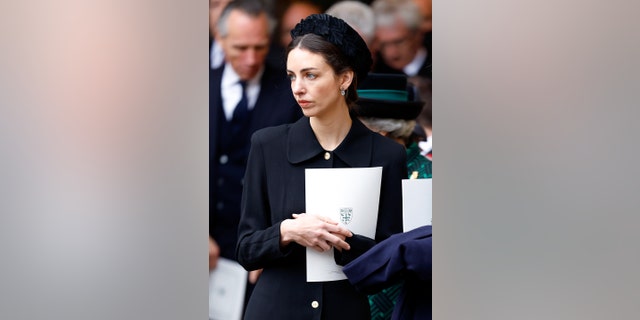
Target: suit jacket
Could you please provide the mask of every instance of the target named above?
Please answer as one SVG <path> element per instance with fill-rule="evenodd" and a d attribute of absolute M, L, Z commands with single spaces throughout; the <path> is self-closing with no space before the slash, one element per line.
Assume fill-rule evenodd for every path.
<path fill-rule="evenodd" d="M 406 152 L 400 144 L 371 131 L 355 118 L 349 132 L 342 143 L 326 157 L 326 153 L 315 137 L 306 116 L 295 123 L 261 130 L 253 134 L 242 199 L 242 214 L 238 231 L 237 257 L 240 264 L 248 270 L 264 268 L 251 297 L 245 313 L 246 319 L 264 319 L 266 314 L 271 319 L 369 319 L 369 307 L 367 296 L 357 291 L 347 280 L 328 282 L 306 282 L 306 268 L 305 247 L 294 243 L 283 249 L 280 248 L 280 225 L 283 220 L 291 218 L 291 214 L 305 212 L 305 168 L 368 167 L 383 166 L 378 218 L 375 241 L 381 241 L 394 234 L 402 231 L 402 202 L 401 179 L 406 177 Z M 362 236 L 355 236 L 347 239 L 353 250 L 358 245 L 352 241 Z"/>
<path fill-rule="evenodd" d="M 380 243 L 367 252 L 344 267 L 343 271 L 348 277 L 350 282 L 363 292 L 373 293 L 400 280 L 404 280 L 403 287 L 392 315 L 392 320 L 405 319 L 431 319 L 432 259 L 432 226 L 423 226 L 407 232 L 395 235 Z"/>
<path fill-rule="evenodd" d="M 396 69 L 391 67 L 385 63 L 383 58 L 379 52 L 378 52 L 372 72 L 378 73 L 401 74 L 405 74 L 403 70 Z M 428 51 L 427 57 L 421 66 L 416 76 L 419 76 L 424 78 L 431 79 L 432 77 L 432 60 L 431 53 L 432 52 Z"/>
<path fill-rule="evenodd" d="M 223 156 L 220 152 L 222 142 L 237 144 L 242 144 L 241 148 L 246 148 L 248 155 L 249 145 L 249 137 L 252 133 L 261 128 L 294 122 L 301 117 L 302 113 L 291 92 L 290 83 L 285 71 L 266 66 L 261 79 L 261 88 L 256 102 L 250 116 L 246 141 L 232 137 L 225 133 L 219 131 L 217 126 L 226 119 L 222 111 L 221 84 L 222 76 L 225 66 L 210 71 L 210 108 L 209 112 L 210 128 L 210 198 L 211 204 L 209 233 L 219 244 L 221 251 L 221 256 L 235 260 L 235 248 L 237 240 L 237 226 L 240 215 L 240 201 L 246 158 L 240 168 L 236 168 L 233 172 L 225 172 L 224 176 L 219 170 L 230 170 L 222 169 L 220 163 Z M 220 211 L 224 208 L 224 214 Z"/>

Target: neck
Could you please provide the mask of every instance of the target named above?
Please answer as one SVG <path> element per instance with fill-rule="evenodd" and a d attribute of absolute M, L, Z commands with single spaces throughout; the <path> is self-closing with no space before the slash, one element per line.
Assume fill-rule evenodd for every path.
<path fill-rule="evenodd" d="M 330 116 L 326 116 L 321 118 L 317 117 L 310 117 L 310 124 L 313 131 L 321 146 L 328 151 L 332 151 L 337 148 L 347 135 L 352 125 L 352 121 L 347 106 L 338 109 L 341 110 Z"/>

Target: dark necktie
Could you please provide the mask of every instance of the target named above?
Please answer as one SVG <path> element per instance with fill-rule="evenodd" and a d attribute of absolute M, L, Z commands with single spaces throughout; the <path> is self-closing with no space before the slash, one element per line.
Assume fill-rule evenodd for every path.
<path fill-rule="evenodd" d="M 233 123 L 244 123 L 248 116 L 248 99 L 246 93 L 246 88 L 247 82 L 242 80 L 238 82 L 242 85 L 242 94 L 241 99 L 236 106 L 233 113 Z"/>

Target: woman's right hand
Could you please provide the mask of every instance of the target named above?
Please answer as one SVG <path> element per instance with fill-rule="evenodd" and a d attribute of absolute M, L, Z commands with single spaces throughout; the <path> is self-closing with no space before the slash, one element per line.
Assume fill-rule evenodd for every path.
<path fill-rule="evenodd" d="M 283 247 L 294 241 L 303 246 L 311 248 L 321 252 L 327 251 L 333 247 L 339 250 L 350 250 L 349 244 L 345 241 L 346 237 L 350 237 L 353 235 L 350 231 L 333 220 L 319 215 L 302 213 L 300 214 L 293 214 L 293 219 L 287 219 L 282 222 L 280 228 L 281 238 L 280 243 Z"/>

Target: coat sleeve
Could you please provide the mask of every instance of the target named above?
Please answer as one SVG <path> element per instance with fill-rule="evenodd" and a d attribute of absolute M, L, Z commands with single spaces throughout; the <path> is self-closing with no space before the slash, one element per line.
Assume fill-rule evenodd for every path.
<path fill-rule="evenodd" d="M 343 271 L 347 276 L 350 282 L 359 290 L 366 293 L 374 293 L 403 278 L 416 278 L 422 281 L 431 280 L 432 276 L 432 247 L 431 226 L 424 226 L 405 233 L 395 235 L 380 243 L 364 254 L 344 267 Z"/>
<path fill-rule="evenodd" d="M 381 241 L 385 240 L 392 235 L 402 232 L 402 179 L 407 177 L 406 168 L 406 152 L 400 145 L 394 143 L 394 152 L 383 152 L 390 159 L 383 168 L 380 196 L 378 218 L 375 239 L 371 239 L 361 235 L 355 235 L 345 240 L 351 246 L 351 250 L 339 252 L 335 249 L 334 256 L 335 262 L 339 265 L 345 265 L 357 258 Z"/>
<path fill-rule="evenodd" d="M 252 136 L 250 149 L 244 181 L 241 208 L 241 216 L 238 229 L 238 243 L 236 249 L 236 255 L 239 263 L 247 270 L 254 270 L 265 267 L 270 263 L 286 256 L 292 252 L 290 248 L 280 249 L 280 223 L 271 224 L 271 214 L 267 190 L 265 161 L 263 144 L 260 139 L 260 130 Z"/>
<path fill-rule="evenodd" d="M 402 179 L 407 178 L 407 160 L 405 148 L 398 144 L 393 144 L 394 148 L 393 152 L 385 152 L 391 160 L 388 165 L 384 167 L 382 181 L 380 197 L 379 210 L 376 232 L 376 244 L 395 234 L 403 232 L 402 219 Z"/>

